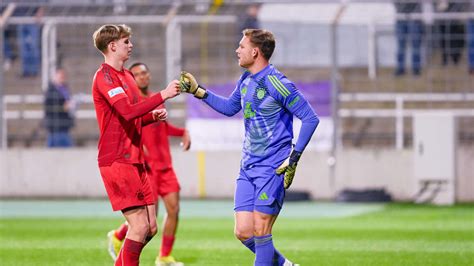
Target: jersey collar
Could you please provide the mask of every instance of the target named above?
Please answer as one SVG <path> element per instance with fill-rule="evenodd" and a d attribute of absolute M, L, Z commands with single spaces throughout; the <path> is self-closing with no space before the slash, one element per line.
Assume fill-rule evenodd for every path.
<path fill-rule="evenodd" d="M 265 76 L 269 74 L 273 71 L 274 68 L 272 64 L 270 64 L 268 65 L 260 71 L 253 75 L 251 75 L 252 78 L 256 80 L 259 80 Z"/>

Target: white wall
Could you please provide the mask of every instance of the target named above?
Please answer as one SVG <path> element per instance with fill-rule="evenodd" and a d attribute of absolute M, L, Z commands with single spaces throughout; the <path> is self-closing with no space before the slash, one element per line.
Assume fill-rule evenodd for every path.
<path fill-rule="evenodd" d="M 74 149 L 56 150 L 34 149 L 12 149 L 0 152 L 0 197 L 101 197 L 106 196 L 96 162 L 97 151 L 93 149 Z M 327 165 L 328 153 L 308 151 L 302 157 L 292 189 L 309 191 L 314 199 L 328 199 L 333 198 L 336 192 L 345 188 L 361 189 L 366 188 L 385 188 L 396 200 L 410 200 L 416 191 L 413 174 L 413 154 L 411 150 L 356 150 L 346 149 L 340 153 L 337 165 L 335 187 L 331 189 L 331 182 Z M 213 198 L 232 197 L 234 191 L 235 181 L 239 169 L 240 153 L 232 151 L 220 152 L 205 152 L 205 186 L 206 196 Z M 182 189 L 182 195 L 186 197 L 199 197 L 198 180 L 198 152 L 182 152 L 178 150 L 173 150 L 173 157 L 177 173 L 181 181 Z M 458 150 L 457 177 L 457 201 L 474 201 L 474 152 L 472 148 L 462 148 Z"/>
<path fill-rule="evenodd" d="M 330 45 L 331 33 L 331 24 L 335 18 L 341 5 L 338 0 L 331 3 L 274 4 L 263 4 L 259 16 L 262 27 L 272 31 L 277 37 L 277 45 L 272 60 L 273 64 L 278 65 L 307 67 L 308 66 L 331 66 L 331 49 Z M 338 25 L 337 35 L 338 43 L 337 49 L 339 67 L 364 67 L 368 65 L 369 59 L 369 27 L 373 27 L 375 32 L 384 34 L 377 34 L 376 42 L 377 50 L 377 62 L 379 66 L 388 67 L 396 66 L 396 40 L 394 36 L 395 19 L 396 13 L 393 3 L 351 3 L 346 6 Z"/>

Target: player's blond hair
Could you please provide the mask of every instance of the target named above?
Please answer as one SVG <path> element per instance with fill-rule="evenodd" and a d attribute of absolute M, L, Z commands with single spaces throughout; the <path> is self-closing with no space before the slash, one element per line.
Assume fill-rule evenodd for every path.
<path fill-rule="evenodd" d="M 251 43 L 260 49 L 264 58 L 268 61 L 270 59 L 274 51 L 275 47 L 275 39 L 273 33 L 267 30 L 261 29 L 246 29 L 242 31 L 243 35 L 249 38 Z"/>
<path fill-rule="evenodd" d="M 103 53 L 106 53 L 108 44 L 113 41 L 116 41 L 122 38 L 131 36 L 132 32 L 130 27 L 124 24 L 119 25 L 107 24 L 103 25 L 96 30 L 93 35 L 93 39 L 95 47 Z"/>

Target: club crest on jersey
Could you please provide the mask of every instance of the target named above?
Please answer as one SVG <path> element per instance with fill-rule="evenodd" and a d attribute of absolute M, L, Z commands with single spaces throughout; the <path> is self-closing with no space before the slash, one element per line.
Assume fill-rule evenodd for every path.
<path fill-rule="evenodd" d="M 266 93 L 264 89 L 262 88 L 258 88 L 257 91 L 257 98 L 260 100 L 264 98 L 265 97 L 265 93 Z"/>
<path fill-rule="evenodd" d="M 124 93 L 125 93 L 122 87 L 116 87 L 116 88 L 109 90 L 108 93 L 109 97 L 111 98 L 119 94 Z"/>

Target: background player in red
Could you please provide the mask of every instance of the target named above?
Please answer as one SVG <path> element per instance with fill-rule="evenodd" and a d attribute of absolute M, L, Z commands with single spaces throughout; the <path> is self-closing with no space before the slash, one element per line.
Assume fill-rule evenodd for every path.
<path fill-rule="evenodd" d="M 178 180 L 172 165 L 169 141 L 168 136 L 182 137 L 182 142 L 183 150 L 188 151 L 191 145 L 189 134 L 186 129 L 177 127 L 165 120 L 150 125 L 143 128 L 144 153 L 146 162 L 148 166 L 149 180 L 157 196 L 162 198 L 166 211 L 166 215 L 164 216 L 161 248 L 156 260 L 156 266 L 178 266 L 184 264 L 176 261 L 171 255 L 178 223 L 179 203 L 179 192 L 180 188 Z M 143 63 L 135 63 L 129 67 L 141 92 L 141 96 L 145 99 L 149 98 L 152 94 L 148 89 L 150 84 L 151 76 L 148 67 Z M 124 237 L 127 231 L 127 224 L 125 223 L 116 230 L 109 232 L 109 251 L 112 257 L 119 251 Z M 163 104 L 158 108 L 164 108 Z"/>
<path fill-rule="evenodd" d="M 179 94 L 178 81 L 175 80 L 169 83 L 166 89 L 144 101 L 139 101 L 140 94 L 131 72 L 124 68 L 125 61 L 129 59 L 133 46 L 130 39 L 132 30 L 126 25 L 113 25 L 109 24 L 102 26 L 93 33 L 94 46 L 104 55 L 104 62 L 96 72 L 93 80 L 92 91 L 96 113 L 100 131 L 98 161 L 100 172 L 110 201 L 114 211 L 121 210 L 129 225 L 129 230 L 121 250 L 114 265 L 138 265 L 141 252 L 144 246 L 157 232 L 155 203 L 156 199 L 146 174 L 142 149 L 142 127 L 165 117 L 166 113 L 154 109 L 166 100 Z"/>

